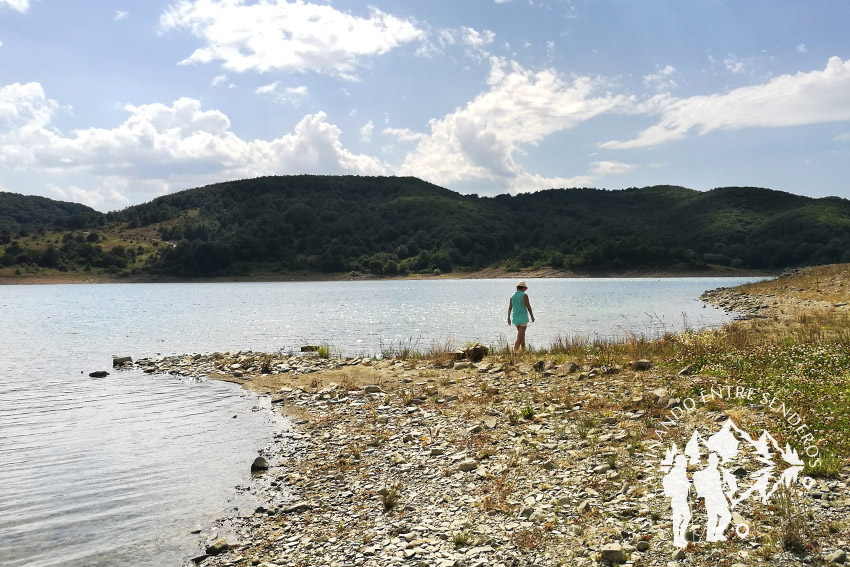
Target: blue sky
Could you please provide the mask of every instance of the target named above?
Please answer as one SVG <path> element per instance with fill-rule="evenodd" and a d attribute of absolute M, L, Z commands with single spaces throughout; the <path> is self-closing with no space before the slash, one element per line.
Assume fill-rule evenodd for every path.
<path fill-rule="evenodd" d="M 809 196 L 850 195 L 850 2 L 843 0 L 786 1 L 782 0 L 421 0 L 417 1 L 157 0 L 0 0 L 0 190 L 81 202 L 101 210 L 115 210 L 175 191 L 231 179 L 280 174 L 412 175 L 459 192 L 489 195 L 581 186 L 614 189 L 669 183 L 702 190 L 723 186 L 761 186 Z"/>

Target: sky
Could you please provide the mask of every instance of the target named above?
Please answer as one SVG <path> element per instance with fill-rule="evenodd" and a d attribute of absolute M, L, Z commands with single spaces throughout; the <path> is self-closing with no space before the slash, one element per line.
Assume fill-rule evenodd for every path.
<path fill-rule="evenodd" d="M 758 186 L 814 197 L 850 195 L 850 2 L 844 0 L 375 0 L 0 0 L 0 190 L 82 203 L 103 211 L 118 210 L 168 193 L 217 182 L 268 175 L 319 174 L 414 176 L 457 192 L 491 195 L 573 187 L 616 189 L 666 184 L 704 190 L 727 186 Z"/>

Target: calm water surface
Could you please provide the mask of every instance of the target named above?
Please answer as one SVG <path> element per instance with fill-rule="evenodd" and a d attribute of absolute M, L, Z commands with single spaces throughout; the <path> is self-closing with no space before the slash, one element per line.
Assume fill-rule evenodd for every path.
<path fill-rule="evenodd" d="M 507 303 L 515 282 L 504 280 L 429 280 L 360 282 L 2 286 L 0 294 L 0 565 L 179 565 L 199 552 L 199 537 L 190 533 L 236 506 L 252 506 L 238 496 L 235 486 L 249 483 L 248 465 L 277 427 L 268 412 L 255 411 L 257 400 L 231 385 L 122 371 L 101 379 L 88 378 L 89 372 L 110 367 L 112 354 L 139 357 L 223 350 L 294 351 L 306 343 L 329 343 L 344 355 L 375 354 L 391 346 L 413 346 L 425 351 L 434 343 L 460 345 L 475 340 L 491 345 L 513 341 L 515 333 L 506 323 Z M 528 292 L 537 320 L 527 331 L 530 345 L 546 347 L 557 337 L 621 337 L 633 332 L 651 337 L 668 330 L 719 325 L 729 316 L 696 300 L 705 289 L 752 280 L 715 278 L 528 280 Z"/>

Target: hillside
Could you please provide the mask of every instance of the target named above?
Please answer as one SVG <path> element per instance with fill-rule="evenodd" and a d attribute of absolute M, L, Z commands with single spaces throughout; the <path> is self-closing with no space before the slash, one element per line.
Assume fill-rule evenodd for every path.
<path fill-rule="evenodd" d="M 83 228 L 103 221 L 103 214 L 85 205 L 75 203 L 58 201 L 38 196 L 27 196 L 0 191 L 0 232 L 13 233 L 38 230 L 42 228 L 58 226 L 73 229 Z"/>
<path fill-rule="evenodd" d="M 761 188 L 731 187 L 702 192 L 672 185 L 611 191 L 594 189 L 556 189 L 514 196 L 481 197 L 461 194 L 412 178 L 304 175 L 260 178 L 221 183 L 163 196 L 147 203 L 104 215 L 91 211 L 87 226 L 102 224 L 102 238 L 125 255 L 125 262 L 98 261 L 102 269 L 190 277 L 305 271 L 332 273 L 356 272 L 386 276 L 411 273 L 433 274 L 501 266 L 507 270 L 534 269 L 547 266 L 584 273 L 680 268 L 697 271 L 713 265 L 753 269 L 773 269 L 850 261 L 850 200 L 835 198 L 814 199 Z M 33 253 L 27 254 L 21 241 L 13 251 L 0 249 L 0 264 L 11 267 L 44 265 L 39 256 L 48 245 L 32 241 Z M 62 242 L 58 255 L 66 270 L 97 267 L 93 263 Z M 51 233 L 54 245 L 67 238 L 67 228 Z"/>

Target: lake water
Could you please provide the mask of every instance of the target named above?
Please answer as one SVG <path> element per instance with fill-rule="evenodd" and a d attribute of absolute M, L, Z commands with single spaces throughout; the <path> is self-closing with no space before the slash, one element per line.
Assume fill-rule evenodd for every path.
<path fill-rule="evenodd" d="M 507 325 L 507 303 L 515 282 L 506 280 L 429 280 L 346 282 L 2 286 L 0 294 L 0 566 L 179 565 L 200 552 L 200 536 L 190 533 L 238 506 L 252 506 L 235 488 L 250 482 L 249 464 L 280 426 L 267 411 L 256 411 L 257 400 L 231 384 L 191 381 L 169 376 L 151 376 L 134 370 L 115 372 L 100 380 L 87 377 L 90 371 L 110 368 L 112 354 L 139 357 L 225 350 L 297 351 L 302 344 L 328 343 L 344 355 L 373 355 L 393 346 L 412 346 L 425 352 L 433 343 L 459 346 L 475 340 L 492 346 L 514 341 L 515 331 Z M 537 320 L 527 331 L 530 346 L 545 347 L 558 337 L 617 338 L 632 332 L 652 337 L 664 332 L 723 324 L 730 316 L 697 300 L 705 289 L 742 283 L 753 279 L 678 278 L 670 279 L 530 279 L 528 294 Z"/>

